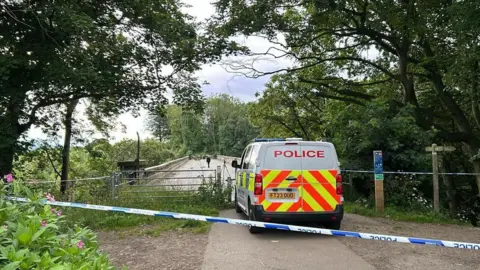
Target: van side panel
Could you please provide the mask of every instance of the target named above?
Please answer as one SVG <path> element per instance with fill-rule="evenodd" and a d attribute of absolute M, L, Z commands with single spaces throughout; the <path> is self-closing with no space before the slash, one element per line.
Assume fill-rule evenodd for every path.
<path fill-rule="evenodd" d="M 249 173 L 248 180 L 248 185 L 247 183 L 249 193 L 252 192 L 253 194 L 254 190 L 254 185 L 255 173 Z"/>

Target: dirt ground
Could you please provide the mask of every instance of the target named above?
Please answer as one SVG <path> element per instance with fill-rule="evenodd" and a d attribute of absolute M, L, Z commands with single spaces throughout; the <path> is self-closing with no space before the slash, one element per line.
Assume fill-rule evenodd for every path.
<path fill-rule="evenodd" d="M 113 264 L 118 266 L 120 270 L 123 265 L 127 266 L 129 270 L 177 269 L 188 270 L 198 269 L 202 263 L 206 246 L 208 241 L 208 234 L 204 234 L 187 232 L 164 232 L 158 236 L 153 237 L 147 236 L 128 235 L 121 238 L 118 232 L 99 232 L 98 237 L 102 251 L 107 253 Z"/>
<path fill-rule="evenodd" d="M 340 241 L 372 265 L 377 269 L 445 269 L 480 270 L 480 251 L 439 247 L 433 246 L 417 245 L 398 243 L 391 243 L 383 241 L 377 241 L 339 237 Z M 452 225 L 421 224 L 415 223 L 394 221 L 381 218 L 370 218 L 352 214 L 347 214 L 342 225 L 342 230 L 373 233 L 386 234 L 400 236 L 417 237 L 444 240 L 449 240 L 480 243 L 480 228 Z"/>
<path fill-rule="evenodd" d="M 127 235 L 117 232 L 99 232 L 98 237 L 102 251 L 107 252 L 113 263 L 118 266 L 126 265 L 130 269 L 200 269 L 204 259 L 205 250 L 208 243 L 208 234 L 172 231 L 170 232 L 161 232 L 159 236 L 139 236 L 135 234 Z M 406 269 L 410 270 L 419 269 L 445 269 L 480 270 L 480 251 L 398 243 L 339 237 L 335 238 L 377 269 Z M 480 243 L 480 228 L 452 225 L 421 224 L 395 221 L 379 218 L 372 218 L 351 214 L 347 214 L 342 225 L 342 230 L 405 236 Z M 224 249 L 217 252 L 224 253 Z"/>

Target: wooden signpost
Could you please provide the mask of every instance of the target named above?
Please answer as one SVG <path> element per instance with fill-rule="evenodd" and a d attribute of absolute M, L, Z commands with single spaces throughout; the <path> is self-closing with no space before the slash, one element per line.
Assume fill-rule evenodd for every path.
<path fill-rule="evenodd" d="M 439 188 L 438 167 L 438 156 L 437 152 L 449 152 L 454 151 L 457 149 L 455 147 L 451 146 L 437 146 L 436 144 L 432 144 L 432 146 L 426 147 L 426 151 L 432 153 L 432 159 L 433 181 L 433 185 L 434 205 L 434 209 L 437 213 L 439 210 Z"/>

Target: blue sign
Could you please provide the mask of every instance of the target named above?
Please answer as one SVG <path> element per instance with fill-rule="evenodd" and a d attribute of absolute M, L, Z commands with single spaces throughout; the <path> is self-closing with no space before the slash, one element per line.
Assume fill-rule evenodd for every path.
<path fill-rule="evenodd" d="M 374 173 L 377 174 L 383 174 L 383 158 L 382 151 L 374 151 Z"/>

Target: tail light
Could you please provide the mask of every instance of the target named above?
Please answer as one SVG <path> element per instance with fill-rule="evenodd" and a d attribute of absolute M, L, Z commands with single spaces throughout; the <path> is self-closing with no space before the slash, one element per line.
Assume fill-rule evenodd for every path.
<path fill-rule="evenodd" d="M 255 175 L 254 190 L 254 195 L 261 195 L 263 192 L 263 176 L 261 174 L 257 174 Z"/>
<path fill-rule="evenodd" d="M 336 177 L 336 193 L 339 195 L 343 195 L 343 193 L 342 178 L 341 174 L 337 174 Z"/>

